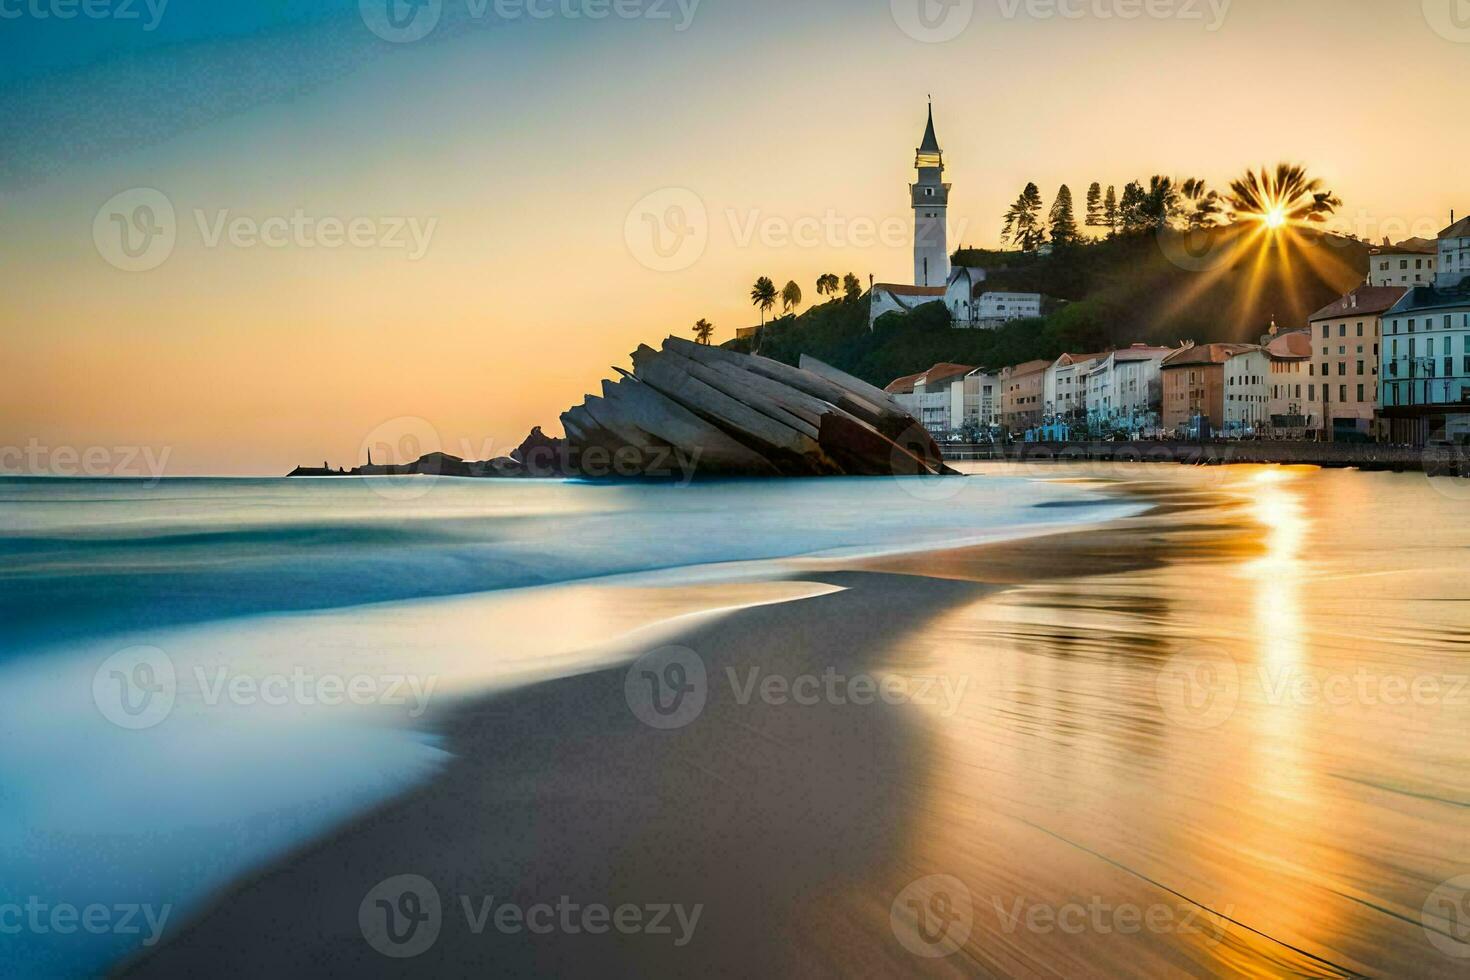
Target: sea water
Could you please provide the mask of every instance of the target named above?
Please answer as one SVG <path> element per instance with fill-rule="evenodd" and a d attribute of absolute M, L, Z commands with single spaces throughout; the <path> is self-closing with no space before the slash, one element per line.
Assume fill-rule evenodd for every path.
<path fill-rule="evenodd" d="M 427 479 L 250 480 L 246 479 L 102 480 L 0 479 L 0 918 L 8 967 L 26 975 L 97 971 L 176 925 L 212 890 L 435 772 L 445 756 L 431 725 L 433 701 L 604 664 L 586 652 L 629 622 L 622 607 L 629 590 L 704 583 L 716 607 L 720 584 L 776 575 L 780 559 L 955 547 L 1120 517 L 1139 508 L 1081 487 L 1009 476 L 988 478 L 735 481 L 674 485 Z"/>

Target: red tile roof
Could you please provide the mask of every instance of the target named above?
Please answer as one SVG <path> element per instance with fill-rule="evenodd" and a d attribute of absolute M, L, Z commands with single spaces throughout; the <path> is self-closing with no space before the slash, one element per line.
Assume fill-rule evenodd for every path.
<path fill-rule="evenodd" d="M 922 383 L 927 387 L 940 384 L 946 381 L 969 374 L 977 368 L 971 366 L 942 362 L 935 365 L 925 372 L 897 379 L 889 384 L 885 391 L 896 394 L 905 394 L 912 393 L 915 387 Z"/>

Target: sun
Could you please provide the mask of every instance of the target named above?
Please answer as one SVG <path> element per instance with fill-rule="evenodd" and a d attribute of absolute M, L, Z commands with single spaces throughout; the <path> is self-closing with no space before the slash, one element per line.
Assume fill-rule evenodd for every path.
<path fill-rule="evenodd" d="M 1285 208 L 1278 206 L 1270 208 L 1264 215 L 1263 219 L 1267 228 L 1272 229 L 1279 229 L 1285 227 L 1288 222 L 1288 218 Z"/>

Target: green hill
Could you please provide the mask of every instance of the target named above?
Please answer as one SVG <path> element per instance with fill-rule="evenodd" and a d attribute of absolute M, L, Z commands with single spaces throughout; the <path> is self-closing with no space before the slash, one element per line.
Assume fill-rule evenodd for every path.
<path fill-rule="evenodd" d="M 1239 224 L 1196 234 L 1193 238 L 1171 232 L 1123 236 L 1084 244 L 1048 256 L 967 249 L 954 254 L 954 264 L 986 268 L 989 288 L 1042 293 L 1062 302 L 1046 318 L 1014 322 L 996 330 L 952 329 L 942 304 L 930 304 L 908 315 L 886 314 L 871 332 L 867 329 L 868 298 L 838 299 L 767 324 L 760 352 L 792 365 L 806 352 L 879 386 L 943 361 L 995 368 L 1072 351 L 1104 350 L 1136 343 L 1175 344 L 1183 340 L 1255 342 L 1274 317 L 1282 327 L 1304 326 L 1309 315 L 1360 283 L 1367 273 L 1369 245 L 1357 240 L 1302 230 L 1269 238 Z M 733 342 L 727 346 L 746 351 L 748 342 Z"/>

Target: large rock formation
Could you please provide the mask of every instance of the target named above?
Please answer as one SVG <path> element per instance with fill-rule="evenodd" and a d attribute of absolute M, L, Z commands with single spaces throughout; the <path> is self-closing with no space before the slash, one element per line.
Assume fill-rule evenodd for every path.
<path fill-rule="evenodd" d="M 811 358 L 803 357 L 799 369 L 757 355 L 746 355 L 670 337 L 658 351 L 643 345 L 632 355 L 634 372 L 619 371 L 619 382 L 603 382 L 601 396 L 588 396 L 584 403 L 562 414 L 567 470 L 585 476 L 789 475 L 933 475 L 951 473 L 929 433 L 885 392 Z"/>

